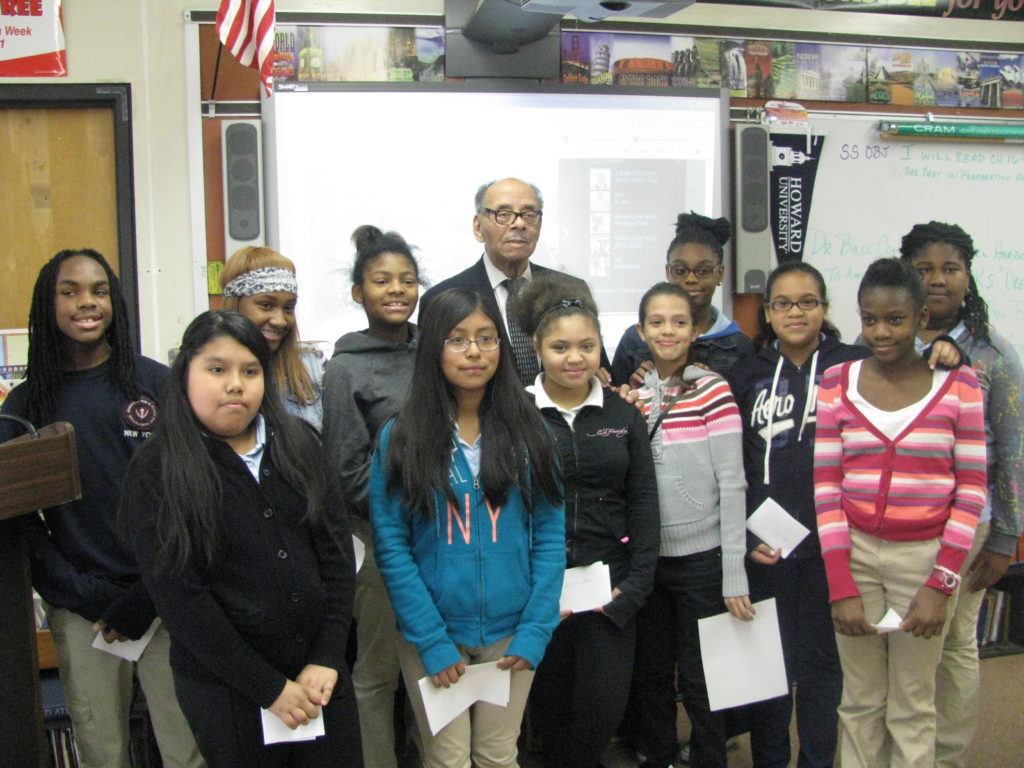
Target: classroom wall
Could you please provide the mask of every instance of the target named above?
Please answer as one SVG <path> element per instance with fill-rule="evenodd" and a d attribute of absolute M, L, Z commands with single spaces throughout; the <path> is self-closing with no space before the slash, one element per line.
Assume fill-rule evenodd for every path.
<path fill-rule="evenodd" d="M 69 74 L 67 78 L 4 79 L 0 82 L 128 82 L 132 85 L 135 191 L 140 309 L 143 353 L 164 360 L 168 349 L 176 345 L 194 307 L 185 83 L 186 79 L 184 12 L 190 9 L 212 10 L 218 3 L 177 0 L 93 0 L 63 3 Z M 988 41 L 990 47 L 1019 41 L 1024 24 L 975 21 L 959 21 L 893 16 L 698 4 L 660 23 L 826 32 L 896 35 L 919 39 L 971 39 Z M 444 0 L 276 0 L 277 11 L 326 11 L 351 13 L 443 15 Z M 467 224 L 466 247 L 475 248 Z"/>

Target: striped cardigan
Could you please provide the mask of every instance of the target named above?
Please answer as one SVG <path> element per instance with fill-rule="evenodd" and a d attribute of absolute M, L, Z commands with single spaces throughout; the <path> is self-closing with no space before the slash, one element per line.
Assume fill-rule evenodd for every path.
<path fill-rule="evenodd" d="M 851 527 L 888 541 L 921 541 L 940 538 L 940 548 L 936 564 L 958 573 L 971 545 L 975 528 L 986 499 L 986 453 L 982 393 L 974 371 L 965 366 L 949 372 L 945 381 L 914 420 L 892 441 L 876 429 L 848 398 L 851 362 L 829 368 L 821 381 L 818 397 L 814 481 L 818 529 L 832 601 L 861 594 L 850 573 Z M 925 584 L 942 589 L 937 579 L 931 574 Z"/>
<path fill-rule="evenodd" d="M 727 383 L 717 374 L 696 365 L 689 365 L 683 370 L 682 379 L 691 387 L 671 407 L 651 440 L 658 490 L 661 523 L 660 557 L 673 557 L 690 555 L 722 547 L 723 597 L 734 597 L 748 594 L 744 559 L 746 552 L 745 480 L 742 453 L 742 426 L 738 408 Z M 659 381 L 657 371 L 650 371 L 639 393 L 639 401 L 650 431 L 658 419 L 663 406 L 677 394 L 679 386 Z"/>

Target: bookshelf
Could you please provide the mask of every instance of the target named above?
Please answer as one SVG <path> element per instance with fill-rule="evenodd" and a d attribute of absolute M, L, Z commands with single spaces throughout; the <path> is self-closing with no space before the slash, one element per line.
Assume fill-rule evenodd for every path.
<path fill-rule="evenodd" d="M 981 658 L 985 658 L 1024 653 L 1024 562 L 1020 561 L 1011 564 L 1003 578 L 987 592 L 979 614 L 978 633 L 979 654 Z"/>

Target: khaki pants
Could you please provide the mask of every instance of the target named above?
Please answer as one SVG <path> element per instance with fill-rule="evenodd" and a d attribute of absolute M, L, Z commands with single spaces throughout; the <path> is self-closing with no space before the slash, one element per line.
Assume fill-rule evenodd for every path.
<path fill-rule="evenodd" d="M 415 646 L 400 638 L 398 642 L 402 672 L 419 728 L 422 742 L 423 768 L 518 768 L 517 742 L 524 710 L 534 675 L 533 670 L 513 672 L 511 676 L 510 699 L 506 708 L 483 702 L 477 702 L 432 737 L 417 682 L 426 674 Z M 499 660 L 512 640 L 510 636 L 482 648 L 457 646 L 464 661 L 467 665 Z"/>
<path fill-rule="evenodd" d="M 966 579 L 957 590 L 955 608 L 950 604 L 951 616 L 936 677 L 936 705 L 937 729 L 935 762 L 936 768 L 966 768 L 968 751 L 976 729 L 979 686 L 980 682 L 977 637 L 978 617 L 986 590 L 971 592 L 966 588 Z M 961 570 L 964 577 L 988 538 L 990 523 L 985 523 L 978 526 L 972 548 Z"/>
<path fill-rule="evenodd" d="M 361 737 L 365 768 L 397 768 L 395 748 L 394 717 L 395 696 L 401 672 L 398 659 L 397 640 L 400 636 L 389 596 L 373 555 L 372 534 L 365 522 L 353 520 L 353 528 L 360 524 L 357 534 L 366 544 L 366 556 L 356 579 L 354 611 L 357 635 L 357 656 L 352 674 L 352 678 L 359 715 Z"/>
<path fill-rule="evenodd" d="M 935 747 L 935 673 L 942 651 L 943 636 L 924 639 L 898 630 L 888 634 L 858 637 L 836 636 L 844 680 L 843 696 L 839 711 L 841 729 L 840 752 L 842 768 L 933 768 Z M 939 547 L 938 539 L 921 542 L 898 542 L 886 541 L 852 528 L 851 572 L 862 594 L 865 616 L 870 623 L 877 623 L 890 607 L 905 618 L 911 601 L 931 573 Z"/>
<path fill-rule="evenodd" d="M 90 647 L 95 635 L 90 621 L 65 609 L 47 607 L 47 617 L 58 655 L 60 677 L 65 690 L 69 711 L 82 768 L 129 768 L 129 719 L 133 688 L 133 673 L 138 675 L 165 768 L 201 768 L 205 764 L 176 699 L 169 661 L 170 638 L 161 624 L 140 659 L 135 664 Z"/>

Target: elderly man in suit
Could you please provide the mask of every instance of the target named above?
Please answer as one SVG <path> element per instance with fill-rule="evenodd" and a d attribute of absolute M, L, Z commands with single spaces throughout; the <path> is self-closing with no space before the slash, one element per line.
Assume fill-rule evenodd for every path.
<path fill-rule="evenodd" d="M 542 223 L 543 201 L 540 190 L 534 185 L 512 177 L 482 184 L 475 195 L 475 214 L 473 218 L 473 232 L 476 240 L 484 244 L 484 254 L 474 265 L 434 286 L 423 295 L 420 302 L 420 314 L 424 313 L 434 297 L 450 287 L 471 287 L 485 294 L 489 292 L 494 296 L 504 319 L 519 375 L 524 384 L 532 384 L 540 367 L 530 339 L 507 314 L 507 301 L 533 276 L 552 271 L 540 265 L 531 264 L 530 259 L 538 242 Z M 602 364 L 606 369 L 611 367 L 602 351 Z"/>

